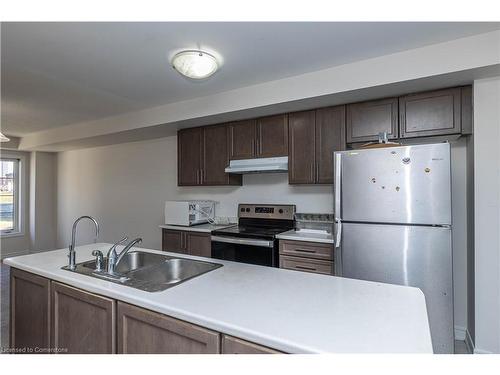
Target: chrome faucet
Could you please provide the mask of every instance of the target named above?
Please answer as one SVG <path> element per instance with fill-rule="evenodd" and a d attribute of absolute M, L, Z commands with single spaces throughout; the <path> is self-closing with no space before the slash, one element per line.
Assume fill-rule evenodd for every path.
<path fill-rule="evenodd" d="M 116 252 L 114 248 L 120 243 L 127 240 L 127 238 L 124 238 L 112 247 L 108 253 L 111 256 L 108 256 L 107 273 L 114 276 L 116 269 L 121 261 L 131 248 L 138 243 L 142 242 L 142 238 L 137 238 L 128 243 L 116 258 Z M 112 256 L 114 252 L 115 256 Z"/>
<path fill-rule="evenodd" d="M 107 256 L 107 273 L 109 274 L 113 274 L 115 273 L 115 269 L 116 261 L 118 256 L 116 251 L 116 247 L 120 244 L 121 244 L 128 240 L 128 239 L 127 235 L 113 245 L 108 251 Z"/>
<path fill-rule="evenodd" d="M 69 269 L 71 270 L 75 270 L 76 266 L 76 260 L 75 243 L 76 231 L 78 222 L 83 219 L 88 219 L 94 223 L 95 227 L 95 241 L 97 240 L 99 233 L 99 227 L 98 223 L 93 217 L 84 215 L 80 217 L 73 222 L 72 233 L 71 242 L 69 246 L 69 255 L 68 253 L 69 261 Z"/>

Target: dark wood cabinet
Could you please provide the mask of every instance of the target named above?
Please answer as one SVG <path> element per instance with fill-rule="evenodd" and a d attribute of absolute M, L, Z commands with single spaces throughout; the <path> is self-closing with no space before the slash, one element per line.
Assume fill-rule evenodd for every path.
<path fill-rule="evenodd" d="M 398 132 L 398 98 L 385 98 L 387 99 L 376 100 L 358 103 L 348 104 L 346 108 L 346 131 L 347 143 L 377 141 L 379 133 L 387 132 L 389 139 L 397 139 L 399 135 Z"/>
<path fill-rule="evenodd" d="M 345 106 L 337 106 L 319 109 L 316 111 L 315 142 L 316 159 L 315 163 L 316 167 L 315 182 L 319 184 L 333 184 L 333 152 L 345 150 L 346 146 L 345 131 Z"/>
<path fill-rule="evenodd" d="M 229 165 L 228 138 L 228 128 L 226 124 L 186 129 L 178 132 L 178 186 L 194 186 L 241 185 L 242 180 L 241 175 L 234 175 L 225 173 L 225 168 Z"/>
<path fill-rule="evenodd" d="M 472 134 L 473 132 L 473 103 L 472 99 L 473 95 L 472 86 L 465 86 L 461 88 L 461 133 L 465 135 Z"/>
<path fill-rule="evenodd" d="M 51 342 L 55 348 L 67 349 L 67 353 L 80 354 L 91 353 L 96 354 L 105 353 L 110 354 L 116 352 L 115 329 L 116 325 L 115 316 L 115 301 L 110 299 L 52 281 L 52 315 Z"/>
<path fill-rule="evenodd" d="M 178 186 L 195 186 L 201 184 L 202 150 L 202 142 L 203 132 L 202 128 L 181 129 L 178 133 Z"/>
<path fill-rule="evenodd" d="M 461 88 L 449 89 L 406 95 L 399 98 L 400 126 L 401 138 L 407 138 L 439 135 L 456 134 L 461 133 L 461 125 L 462 113 L 461 109 L 462 95 Z"/>
<path fill-rule="evenodd" d="M 234 337 L 226 335 L 222 335 L 222 342 L 221 353 L 224 354 L 283 354 L 283 353 L 270 348 L 266 347 L 247 341 Z"/>
<path fill-rule="evenodd" d="M 18 350 L 22 353 L 35 353 L 36 348 L 47 349 L 51 347 L 50 336 L 50 322 L 51 318 L 50 305 L 50 280 L 36 275 L 13 268 L 11 268 L 10 283 L 10 347 Z"/>
<path fill-rule="evenodd" d="M 279 254 L 280 268 L 316 273 L 330 275 L 334 274 L 333 260 L 334 258 L 334 249 L 332 244 L 320 243 L 306 241 L 286 240 L 279 240 Z"/>
<path fill-rule="evenodd" d="M 296 112 L 289 114 L 289 184 L 315 184 L 315 125 L 316 111 L 311 111 Z"/>
<path fill-rule="evenodd" d="M 185 239 L 185 232 L 178 230 L 162 229 L 162 250 L 164 251 L 180 253 L 186 253 L 187 251 L 184 245 Z"/>
<path fill-rule="evenodd" d="M 252 119 L 253 120 L 247 120 L 235 122 L 228 125 L 229 133 L 229 157 L 231 160 L 246 159 L 254 158 L 256 153 L 256 139 L 257 135 L 256 120 Z"/>
<path fill-rule="evenodd" d="M 166 229 L 162 229 L 162 250 L 165 251 L 181 253 L 197 256 L 207 257 L 211 257 L 211 237 L 210 233 Z"/>
<path fill-rule="evenodd" d="M 256 157 L 279 157 L 288 155 L 288 114 L 282 114 L 280 115 L 265 117 L 257 119 L 257 126 Z"/>
<path fill-rule="evenodd" d="M 135 306 L 118 301 L 117 321 L 118 325 L 117 331 L 118 333 L 118 352 L 126 354 L 151 354 L 155 353 L 162 354 L 218 354 L 220 351 L 220 337 L 219 333 L 214 331 Z"/>
<path fill-rule="evenodd" d="M 337 106 L 318 109 L 319 110 L 293 113 L 289 115 L 289 184 L 333 184 L 333 151 L 345 150 L 345 106 Z"/>

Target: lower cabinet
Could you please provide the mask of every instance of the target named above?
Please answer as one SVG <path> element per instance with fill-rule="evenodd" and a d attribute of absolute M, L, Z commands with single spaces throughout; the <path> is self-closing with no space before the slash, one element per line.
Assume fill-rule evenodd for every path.
<path fill-rule="evenodd" d="M 333 248 L 333 244 L 320 243 L 304 241 L 288 240 L 279 240 L 280 268 L 330 275 L 334 275 L 333 257 L 334 259 Z"/>
<path fill-rule="evenodd" d="M 222 354 L 283 354 L 283 353 L 270 348 L 266 347 L 234 337 L 225 335 L 222 335 Z"/>
<path fill-rule="evenodd" d="M 254 354 L 281 353 L 275 350 L 253 343 L 152 311 L 66 285 L 26 272 L 11 268 L 10 347 L 20 353 L 48 353 L 52 352 L 82 354 L 118 353 L 209 354 Z"/>
<path fill-rule="evenodd" d="M 166 229 L 162 229 L 162 250 L 165 251 L 174 252 L 204 257 L 211 257 L 211 237 L 210 233 L 176 230 Z"/>
<path fill-rule="evenodd" d="M 118 352 L 126 354 L 135 354 L 139 353 L 146 354 L 152 353 L 175 354 L 216 354 L 220 352 L 220 340 L 219 333 L 145 309 L 124 303 L 118 301 L 118 312 L 117 316 L 118 326 Z"/>
<path fill-rule="evenodd" d="M 21 353 L 39 353 L 41 350 L 50 348 L 50 280 L 36 275 L 13 268 L 11 268 L 10 285 L 10 347 Z"/>
<path fill-rule="evenodd" d="M 61 284 L 56 282 L 52 282 L 52 346 L 63 350 L 62 352 L 78 354 L 93 353 L 105 353 L 110 354 L 116 352 L 115 333 L 115 309 L 116 304 L 114 300 Z"/>

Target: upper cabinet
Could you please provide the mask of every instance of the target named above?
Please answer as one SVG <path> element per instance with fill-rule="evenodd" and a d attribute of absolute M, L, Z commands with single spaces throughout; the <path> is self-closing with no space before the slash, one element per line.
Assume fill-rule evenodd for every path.
<path fill-rule="evenodd" d="M 227 125 L 213 125 L 215 126 L 200 127 L 181 130 L 178 133 L 178 186 L 198 186 L 202 185 L 206 186 L 225 185 L 241 185 L 241 176 L 228 174 L 224 171 L 229 162 L 228 141 L 228 129 Z"/>
<path fill-rule="evenodd" d="M 255 158 L 256 149 L 256 120 L 246 120 L 228 124 L 229 131 L 229 156 L 230 160 Z"/>
<path fill-rule="evenodd" d="M 414 94 L 399 97 L 400 125 L 401 137 L 404 138 L 439 135 L 456 134 L 461 132 L 462 112 L 461 108 L 462 96 L 462 88 L 455 88 Z"/>
<path fill-rule="evenodd" d="M 288 156 L 288 115 L 283 114 L 274 116 L 265 117 L 254 120 L 248 120 L 240 121 L 229 124 L 229 156 L 230 160 L 258 158 Z"/>
<path fill-rule="evenodd" d="M 315 127 L 316 111 L 311 111 L 296 112 L 289 115 L 289 184 L 315 184 Z"/>
<path fill-rule="evenodd" d="M 288 156 L 288 115 L 279 115 L 261 118 L 257 119 L 257 128 L 256 157 L 275 157 Z"/>
<path fill-rule="evenodd" d="M 333 152 L 345 149 L 345 106 L 323 108 L 316 110 L 291 113 L 289 116 L 289 184 L 333 184 Z"/>
<path fill-rule="evenodd" d="M 386 98 L 388 99 L 377 100 L 351 104 L 347 105 L 346 123 L 347 143 L 362 142 L 377 141 L 379 133 L 386 132 L 389 139 L 394 139 L 398 138 L 398 98 Z"/>

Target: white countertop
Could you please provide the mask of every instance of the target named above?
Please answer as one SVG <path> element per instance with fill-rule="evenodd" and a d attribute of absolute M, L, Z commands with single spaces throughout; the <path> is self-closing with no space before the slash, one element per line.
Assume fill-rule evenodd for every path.
<path fill-rule="evenodd" d="M 67 262 L 67 249 L 63 249 L 5 259 L 5 264 L 92 292 L 120 300 L 221 332 L 289 353 L 341 353 L 408 352 L 433 353 L 424 296 L 420 289 L 267 267 L 167 253 L 175 256 L 213 261 L 224 266 L 162 292 L 151 293 L 61 269 Z M 77 263 L 92 259 L 91 253 L 93 249 L 107 250 L 110 244 L 95 244 L 76 247 Z M 141 250 L 162 253 L 158 251 L 136 248 Z"/>
<path fill-rule="evenodd" d="M 279 239 L 290 240 L 303 241 L 323 243 L 334 244 L 334 240 L 333 235 L 326 232 L 320 231 L 296 230 L 291 230 L 286 232 L 278 234 L 276 237 Z"/>
<path fill-rule="evenodd" d="M 160 225 L 160 228 L 175 230 L 177 230 L 199 232 L 209 233 L 215 230 L 223 229 L 229 227 L 237 225 L 238 224 L 211 225 L 213 224 L 201 224 L 190 226 L 171 225 L 163 224 L 165 225 Z"/>

